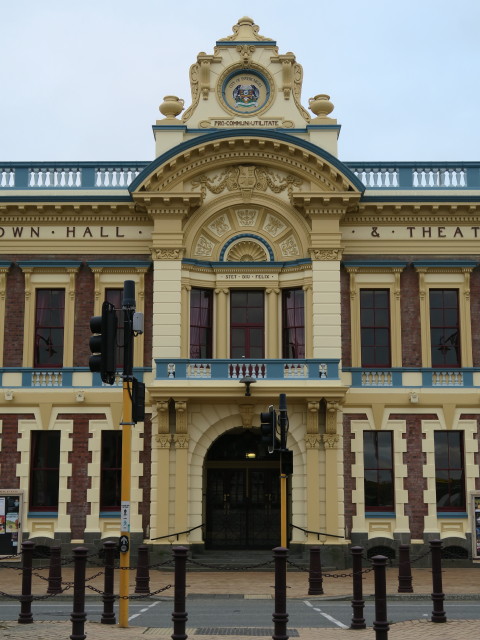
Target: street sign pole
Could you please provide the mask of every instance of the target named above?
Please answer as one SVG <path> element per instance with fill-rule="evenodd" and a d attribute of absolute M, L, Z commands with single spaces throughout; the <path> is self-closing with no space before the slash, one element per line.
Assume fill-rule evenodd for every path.
<path fill-rule="evenodd" d="M 122 457 L 121 490 L 120 574 L 119 579 L 119 627 L 128 629 L 129 595 L 130 536 L 131 467 L 131 440 L 132 416 L 133 361 L 133 335 L 132 324 L 135 307 L 135 283 L 131 281 L 124 281 L 124 296 L 122 305 L 124 320 L 124 351 L 123 374 L 123 404 L 122 435 Z"/>
<path fill-rule="evenodd" d="M 281 513 L 281 547 L 287 548 L 287 479 L 287 475 L 284 471 L 282 457 L 286 449 L 286 435 L 288 428 L 288 418 L 286 402 L 286 394 L 279 394 L 279 420 L 280 434 L 280 465 L 281 469 L 280 478 L 280 491 Z"/>

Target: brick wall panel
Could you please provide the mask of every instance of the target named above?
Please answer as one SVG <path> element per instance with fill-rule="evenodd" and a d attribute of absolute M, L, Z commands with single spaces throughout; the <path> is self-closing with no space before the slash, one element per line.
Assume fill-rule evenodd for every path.
<path fill-rule="evenodd" d="M 420 316 L 419 286 L 418 275 L 413 266 L 409 266 L 401 273 L 401 327 L 402 349 L 402 362 L 404 367 L 418 367 L 422 366 L 421 357 L 422 359 Z"/>
<path fill-rule="evenodd" d="M 24 323 L 25 303 L 25 284 L 24 275 L 21 269 L 14 265 L 10 270 L 7 276 L 6 289 L 5 312 L 4 351 L 4 366 L 9 367 L 22 367 L 23 355 Z"/>

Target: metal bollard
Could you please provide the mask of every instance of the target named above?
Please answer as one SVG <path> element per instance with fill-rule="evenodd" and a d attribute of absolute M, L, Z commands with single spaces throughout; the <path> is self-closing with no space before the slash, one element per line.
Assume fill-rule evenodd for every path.
<path fill-rule="evenodd" d="M 138 546 L 138 554 L 136 580 L 135 593 L 146 594 L 150 592 L 149 586 L 150 582 L 149 569 L 149 551 L 148 546 L 143 544 Z"/>
<path fill-rule="evenodd" d="M 272 636 L 272 640 L 288 640 L 287 629 L 288 615 L 286 611 L 286 564 L 288 553 L 288 549 L 283 547 L 277 547 L 273 549 L 275 565 L 275 610 L 272 617 L 274 625 L 274 632 Z"/>
<path fill-rule="evenodd" d="M 22 583 L 21 608 L 18 619 L 18 624 L 28 624 L 33 623 L 33 617 L 31 609 L 31 604 L 33 599 L 32 590 L 32 560 L 34 545 L 33 541 L 26 541 L 22 543 Z"/>
<path fill-rule="evenodd" d="M 431 619 L 432 622 L 439 623 L 445 623 L 447 620 L 446 614 L 443 607 L 444 603 L 444 595 L 442 585 L 442 577 L 441 556 L 442 544 L 441 540 L 432 540 L 430 543 L 431 556 L 432 572 L 432 593 L 433 609 Z"/>
<path fill-rule="evenodd" d="M 47 594 L 57 594 L 62 592 L 62 588 L 61 584 L 62 582 L 61 559 L 61 549 L 60 545 L 55 545 L 50 547 L 50 561 Z"/>
<path fill-rule="evenodd" d="M 319 595 L 324 593 L 323 586 L 323 580 L 321 562 L 321 552 L 319 546 L 310 547 L 309 583 L 308 595 Z"/>
<path fill-rule="evenodd" d="M 172 614 L 173 628 L 172 640 L 186 640 L 187 636 L 186 631 L 186 623 L 188 615 L 185 609 L 186 589 L 186 563 L 188 550 L 185 546 L 173 547 L 173 553 L 175 566 L 174 573 L 175 578 L 174 591 L 174 610 Z"/>
<path fill-rule="evenodd" d="M 105 565 L 104 582 L 104 592 L 102 597 L 103 603 L 103 612 L 101 618 L 101 624 L 116 624 L 116 617 L 114 611 L 114 604 L 115 600 L 114 591 L 114 560 L 115 550 L 117 546 L 115 542 L 111 541 L 106 541 L 103 546 L 104 548 L 104 561 Z"/>
<path fill-rule="evenodd" d="M 364 608 L 365 602 L 363 598 L 362 569 L 362 558 L 364 549 L 360 546 L 355 546 L 351 548 L 352 558 L 353 590 L 353 598 L 351 602 L 353 611 L 350 629 L 366 629 L 366 624 L 364 616 Z"/>
<path fill-rule="evenodd" d="M 372 557 L 372 561 L 374 569 L 375 599 L 375 619 L 373 623 L 373 628 L 376 635 L 376 640 L 388 640 L 388 636 L 389 626 L 387 618 L 386 585 L 386 569 L 387 557 L 380 555 Z"/>
<path fill-rule="evenodd" d="M 74 558 L 74 581 L 73 610 L 71 615 L 72 629 L 72 633 L 69 640 L 85 640 L 86 636 L 84 630 L 84 626 L 86 618 L 85 605 L 85 584 L 87 556 L 88 550 L 84 547 L 78 547 L 73 550 Z"/>
<path fill-rule="evenodd" d="M 413 593 L 412 578 L 410 556 L 410 546 L 402 543 L 399 547 L 399 561 L 398 584 L 398 593 Z"/>

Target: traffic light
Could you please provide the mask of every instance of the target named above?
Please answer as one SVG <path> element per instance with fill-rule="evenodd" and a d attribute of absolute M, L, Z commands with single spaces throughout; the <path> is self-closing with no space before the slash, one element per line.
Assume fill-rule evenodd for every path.
<path fill-rule="evenodd" d="M 275 449 L 275 442 L 277 419 L 276 413 L 274 408 L 271 404 L 267 412 L 261 412 L 260 415 L 261 427 L 260 425 L 262 442 L 267 444 L 269 453 L 273 453 Z"/>
<path fill-rule="evenodd" d="M 134 376 L 132 382 L 132 422 L 143 422 L 145 418 L 145 385 L 143 382 L 139 382 Z"/>
<path fill-rule="evenodd" d="M 282 450 L 280 454 L 281 468 L 281 473 L 288 476 L 293 474 L 293 451 L 286 449 Z"/>
<path fill-rule="evenodd" d="M 91 332 L 95 334 L 90 339 L 89 343 L 92 354 L 89 360 L 89 367 L 92 372 L 99 372 L 104 383 L 111 385 L 115 383 L 116 371 L 116 349 L 117 317 L 115 307 L 110 302 L 104 301 L 102 307 L 102 316 L 91 316 L 90 323 Z"/>

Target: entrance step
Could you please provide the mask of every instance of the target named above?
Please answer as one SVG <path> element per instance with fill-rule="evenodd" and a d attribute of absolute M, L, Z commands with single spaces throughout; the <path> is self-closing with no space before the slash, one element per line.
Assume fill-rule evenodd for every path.
<path fill-rule="evenodd" d="M 188 564 L 188 571 L 220 571 L 224 570 L 239 571 L 243 568 L 253 571 L 274 571 L 274 562 L 272 550 L 210 550 L 199 553 L 194 553 Z M 289 555 L 288 560 L 303 567 L 306 564 L 300 555 Z M 294 566 L 288 564 L 288 570 L 297 570 Z"/>

